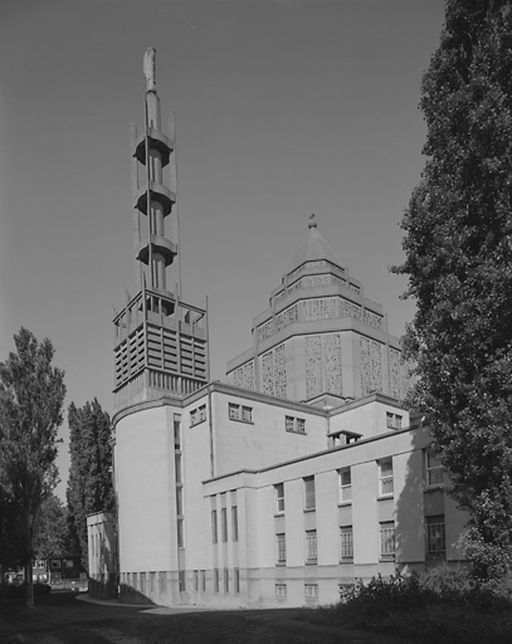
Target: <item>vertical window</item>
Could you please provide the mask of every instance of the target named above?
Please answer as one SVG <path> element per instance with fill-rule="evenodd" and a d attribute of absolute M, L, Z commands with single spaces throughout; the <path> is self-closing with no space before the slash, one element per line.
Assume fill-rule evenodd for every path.
<path fill-rule="evenodd" d="M 393 521 L 389 522 L 384 522 L 380 523 L 380 557 L 384 560 L 394 560 L 395 556 L 395 526 Z"/>
<path fill-rule="evenodd" d="M 308 510 L 315 509 L 316 505 L 315 498 L 315 483 L 314 476 L 310 476 L 312 477 L 307 477 L 303 479 L 304 483 L 305 495 L 305 509 Z"/>
<path fill-rule="evenodd" d="M 285 508 L 284 487 L 284 483 L 279 483 L 274 485 L 275 505 L 275 514 L 281 514 L 284 512 Z"/>
<path fill-rule="evenodd" d="M 159 574 L 159 591 L 161 594 L 165 593 L 167 589 L 166 578 L 166 572 L 162 571 Z"/>
<path fill-rule="evenodd" d="M 215 545 L 218 541 L 217 522 L 217 512 L 215 509 L 211 511 L 211 519 L 212 537 L 212 541 Z"/>
<path fill-rule="evenodd" d="M 351 501 L 351 471 L 350 467 L 349 467 L 338 470 L 339 480 L 339 502 L 342 503 Z"/>
<path fill-rule="evenodd" d="M 221 530 L 222 540 L 223 542 L 227 542 L 228 537 L 227 533 L 228 531 L 227 518 L 227 509 L 228 508 L 224 507 L 221 510 Z"/>
<path fill-rule="evenodd" d="M 178 548 L 183 548 L 184 546 L 184 532 L 183 525 L 184 521 L 181 517 L 177 519 L 177 542 Z"/>
<path fill-rule="evenodd" d="M 307 530 L 306 533 L 306 563 L 317 563 L 317 534 L 316 530 Z"/>
<path fill-rule="evenodd" d="M 232 533 L 232 539 L 234 542 L 238 541 L 238 517 L 237 506 L 235 505 L 231 507 Z"/>
<path fill-rule="evenodd" d="M 206 405 L 201 405 L 199 408 L 199 422 L 205 421 L 206 419 Z"/>
<path fill-rule="evenodd" d="M 445 522 L 444 515 L 425 517 L 426 531 L 426 549 L 427 558 L 432 559 L 444 559 L 446 547 L 445 540 Z"/>
<path fill-rule="evenodd" d="M 176 511 L 177 515 L 183 515 L 183 504 L 182 500 L 183 494 L 183 490 L 181 486 L 176 487 Z"/>
<path fill-rule="evenodd" d="M 310 599 L 313 598 L 317 598 L 318 596 L 318 584 L 310 583 L 306 583 L 305 586 L 305 597 Z"/>
<path fill-rule="evenodd" d="M 230 420 L 240 420 L 241 416 L 240 411 L 240 405 L 232 403 L 228 403 L 228 416 Z"/>
<path fill-rule="evenodd" d="M 201 591 L 204 592 L 206 591 L 206 572 L 204 569 L 200 571 L 201 583 Z"/>
<path fill-rule="evenodd" d="M 193 575 L 194 573 L 194 589 L 197 593 L 199 590 L 199 572 L 198 570 L 194 570 Z"/>
<path fill-rule="evenodd" d="M 228 568 L 224 568 L 224 592 L 227 593 L 229 592 L 229 573 Z"/>
<path fill-rule="evenodd" d="M 240 592 L 240 573 L 239 568 L 234 568 L 234 590 L 235 594 L 239 594 Z"/>
<path fill-rule="evenodd" d="M 297 433 L 301 433 L 304 434 L 305 432 L 305 419 L 301 418 L 297 418 L 296 421 L 296 429 Z"/>
<path fill-rule="evenodd" d="M 282 601 L 286 600 L 287 594 L 287 588 L 286 584 L 282 583 L 276 583 L 275 586 L 275 596 L 277 600 Z"/>
<path fill-rule="evenodd" d="M 251 423 L 253 422 L 252 411 L 253 411 L 251 407 L 243 406 L 242 405 L 241 412 L 241 417 L 242 421 L 246 422 Z"/>
<path fill-rule="evenodd" d="M 185 571 L 180 570 L 178 578 L 179 582 L 179 591 L 183 593 L 186 589 L 186 584 Z"/>
<path fill-rule="evenodd" d="M 349 526 L 340 526 L 340 544 L 341 560 L 353 560 L 353 529 L 351 525 Z"/>
<path fill-rule="evenodd" d="M 426 482 L 427 486 L 439 485 L 443 483 L 444 476 L 443 469 L 439 456 L 430 449 L 427 449 L 425 453 L 425 460 Z"/>
<path fill-rule="evenodd" d="M 174 442 L 174 446 L 175 450 L 181 450 L 181 439 L 180 432 L 181 418 L 179 414 L 174 414 L 173 421 Z"/>
<path fill-rule="evenodd" d="M 294 430 L 294 417 L 288 416 L 286 414 L 285 419 L 285 427 L 286 431 L 293 432 Z"/>
<path fill-rule="evenodd" d="M 392 459 L 388 459 L 379 461 L 379 490 L 380 496 L 389 496 L 393 495 L 393 470 Z"/>
<path fill-rule="evenodd" d="M 277 559 L 277 564 L 282 565 L 286 564 L 286 542 L 285 533 L 276 533 Z"/>
<path fill-rule="evenodd" d="M 214 592 L 218 593 L 220 589 L 219 569 L 214 569 Z"/>
<path fill-rule="evenodd" d="M 395 429 L 396 430 L 401 429 L 402 425 L 402 416 L 398 414 L 395 414 L 390 412 L 386 412 L 386 415 L 387 427 L 391 429 Z"/>
<path fill-rule="evenodd" d="M 181 461 L 181 453 L 175 453 L 175 479 L 177 483 L 181 483 L 182 482 Z"/>

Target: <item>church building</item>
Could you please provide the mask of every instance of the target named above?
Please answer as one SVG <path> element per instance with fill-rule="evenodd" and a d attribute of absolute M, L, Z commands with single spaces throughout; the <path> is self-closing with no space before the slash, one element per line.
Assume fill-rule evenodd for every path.
<path fill-rule="evenodd" d="M 462 557 L 458 540 L 467 519 L 443 489 L 447 481 L 440 464 L 429 448 L 429 429 L 411 418 L 401 402 L 408 386 L 398 339 L 389 333 L 383 306 L 365 297 L 362 284 L 352 276 L 325 240 L 314 215 L 307 222 L 305 242 L 270 295 L 268 308 L 253 319 L 250 348 L 228 362 L 225 382 L 210 381 L 207 309 L 183 299 L 180 283 L 180 248 L 176 207 L 174 137 L 172 124 L 164 130 L 155 82 L 154 50 L 148 50 L 143 61 L 146 80 L 144 128 L 132 131 L 134 243 L 139 289 L 114 318 L 114 477 L 118 505 L 117 520 L 120 599 L 127 601 L 148 601 L 165 606 L 256 607 L 317 605 L 337 602 L 341 587 L 352 581 L 401 570 L 421 570 L 441 562 L 458 565 Z M 88 521 L 91 577 L 101 577 L 98 555 L 104 527 L 100 515 Z"/>

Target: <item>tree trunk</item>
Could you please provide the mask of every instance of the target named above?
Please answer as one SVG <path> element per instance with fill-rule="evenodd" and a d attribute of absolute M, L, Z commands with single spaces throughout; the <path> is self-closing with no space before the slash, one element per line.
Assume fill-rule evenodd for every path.
<path fill-rule="evenodd" d="M 32 559 L 30 556 L 25 563 L 25 601 L 27 608 L 34 608 L 34 599 L 33 578 Z"/>

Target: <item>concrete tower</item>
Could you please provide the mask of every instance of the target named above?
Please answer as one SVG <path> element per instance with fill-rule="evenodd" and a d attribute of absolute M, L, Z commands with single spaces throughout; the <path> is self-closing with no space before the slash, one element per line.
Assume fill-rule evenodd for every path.
<path fill-rule="evenodd" d="M 160 102 L 156 91 L 155 74 L 155 50 L 147 49 L 144 59 L 144 72 L 146 79 L 146 89 L 144 97 L 144 126 L 140 134 L 134 125 L 131 131 L 133 200 L 134 204 L 133 226 L 138 292 L 115 317 L 114 378 L 115 409 L 119 410 L 138 402 L 160 398 L 164 392 L 180 396 L 189 394 L 205 384 L 209 376 L 207 337 L 207 314 L 205 309 L 185 303 L 181 298 L 181 278 L 179 252 L 178 221 L 176 202 L 176 172 L 173 123 L 169 121 L 169 136 L 163 132 L 161 124 Z"/>

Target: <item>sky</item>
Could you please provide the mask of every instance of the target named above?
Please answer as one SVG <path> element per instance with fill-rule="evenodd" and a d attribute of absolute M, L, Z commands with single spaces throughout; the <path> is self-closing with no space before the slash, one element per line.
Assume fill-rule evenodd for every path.
<path fill-rule="evenodd" d="M 144 82 L 141 59 L 147 46 L 156 48 L 156 79 L 164 117 L 175 112 L 183 299 L 201 305 L 208 295 L 212 378 L 223 379 L 227 361 L 251 346 L 251 320 L 268 306 L 268 297 L 306 238 L 309 213 L 316 212 L 319 229 L 351 274 L 362 282 L 366 297 L 382 304 L 389 317 L 389 331 L 399 337 L 414 314 L 414 302 L 399 299 L 407 283 L 388 269 L 403 260 L 399 223 L 425 163 L 421 153 L 426 131 L 419 105 L 421 78 L 438 43 L 445 10 L 443 0 L 61 0 L 1 0 L 0 5 L 0 361 L 13 350 L 13 335 L 24 325 L 39 338 L 49 337 L 55 348 L 55 364 L 64 369 L 67 392 L 58 461 L 62 481 L 56 491 L 63 498 L 69 465 L 67 408 L 72 400 L 79 406 L 95 397 L 112 414 L 113 306 L 119 311 L 136 287 L 133 255 L 129 123 L 142 123 Z"/>

